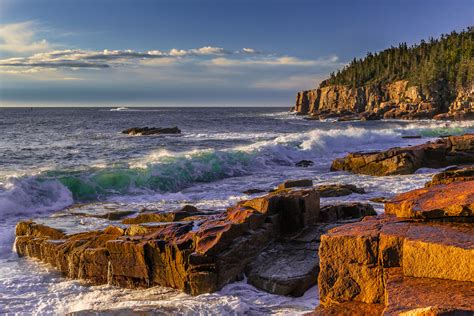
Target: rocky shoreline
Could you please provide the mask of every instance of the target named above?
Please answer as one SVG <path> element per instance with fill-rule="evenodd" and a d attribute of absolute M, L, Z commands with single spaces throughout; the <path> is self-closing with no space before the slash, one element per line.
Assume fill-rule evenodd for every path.
<path fill-rule="evenodd" d="M 33 257 L 50 264 L 69 278 L 85 280 L 93 284 L 109 284 L 132 288 L 141 288 L 159 285 L 181 290 L 192 295 L 215 292 L 227 284 L 247 277 L 247 282 L 264 291 L 281 295 L 300 296 L 317 282 L 322 305 L 313 313 L 320 315 L 354 314 L 395 315 L 410 312 L 414 315 L 441 314 L 448 312 L 468 312 L 474 310 L 474 272 L 471 265 L 474 260 L 474 185 L 473 176 L 474 152 L 474 134 L 444 138 L 432 143 L 374 153 L 354 153 L 334 161 L 332 170 L 382 176 L 413 173 L 420 168 L 439 168 L 456 165 L 436 175 L 425 187 L 397 195 L 385 203 L 385 213 L 377 215 L 370 203 L 346 203 L 321 206 L 320 197 L 333 197 L 365 193 L 354 185 L 313 185 L 311 180 L 287 181 L 270 193 L 240 202 L 223 212 L 200 210 L 192 206 L 166 213 L 146 210 L 140 213 L 126 212 L 110 219 L 122 221 L 104 229 L 72 234 L 31 221 L 17 223 L 15 248 L 19 256 Z"/>
<path fill-rule="evenodd" d="M 423 93 L 419 86 L 409 85 L 408 80 L 401 80 L 381 85 L 371 85 L 359 87 L 353 87 L 342 85 L 331 85 L 309 90 L 301 91 L 297 93 L 295 105 L 290 110 L 299 115 L 307 115 L 308 119 L 323 119 L 334 118 L 340 121 L 355 120 L 406 119 L 469 120 L 474 119 L 474 85 L 458 90 L 454 99 L 448 106 L 444 104 L 435 93 L 429 94 Z"/>

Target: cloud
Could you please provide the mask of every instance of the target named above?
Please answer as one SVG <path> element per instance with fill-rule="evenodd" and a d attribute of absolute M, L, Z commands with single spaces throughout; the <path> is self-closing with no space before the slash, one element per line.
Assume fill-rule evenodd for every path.
<path fill-rule="evenodd" d="M 37 53 L 29 57 L 18 57 L 0 60 L 0 67 L 22 67 L 33 68 L 37 67 L 46 68 L 108 68 L 112 66 L 116 66 L 129 64 L 158 65 L 171 64 L 184 58 L 217 56 L 238 54 L 239 52 L 233 53 L 219 47 L 205 46 L 203 47 L 185 50 L 174 48 L 168 51 L 152 50 L 145 52 L 141 52 L 130 50 L 110 50 L 106 49 L 102 51 L 70 50 L 55 50 L 47 52 Z M 250 51 L 246 53 L 250 54 Z"/>
<path fill-rule="evenodd" d="M 23 54 L 24 53 L 31 53 L 52 50 L 52 45 L 44 39 L 37 40 L 36 37 L 35 23 L 31 21 L 16 23 L 0 25 L 0 51 Z"/>
<path fill-rule="evenodd" d="M 311 60 L 300 59 L 295 57 L 284 56 L 280 57 L 272 56 L 262 58 L 254 59 L 232 59 L 221 57 L 213 59 L 209 61 L 205 61 L 203 64 L 210 66 L 230 67 L 243 66 L 333 66 L 337 64 L 338 58 L 337 56 L 332 56 L 328 58 L 323 59 Z"/>
<path fill-rule="evenodd" d="M 310 74 L 306 75 L 292 75 L 288 77 L 282 78 L 268 78 L 259 80 L 253 83 L 253 87 L 258 89 L 279 90 L 298 90 L 311 89 L 317 86 L 327 76 L 322 76 L 319 74 Z"/>

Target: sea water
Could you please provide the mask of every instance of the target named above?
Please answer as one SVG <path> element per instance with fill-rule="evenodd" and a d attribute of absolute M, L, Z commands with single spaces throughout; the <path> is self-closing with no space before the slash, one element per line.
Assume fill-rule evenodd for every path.
<path fill-rule="evenodd" d="M 242 281 L 227 285 L 220 292 L 193 297 L 168 288 L 156 287 L 144 290 L 131 290 L 108 286 L 91 286 L 79 281 L 66 279 L 49 266 L 29 258 L 18 258 L 13 249 L 15 223 L 20 220 L 30 219 L 71 232 L 84 231 L 106 227 L 110 222 L 100 219 L 75 215 L 79 203 L 81 212 L 98 213 L 108 209 L 138 210 L 142 208 L 173 210 L 185 204 L 192 204 L 202 209 L 221 210 L 248 196 L 241 192 L 253 188 L 268 190 L 286 179 L 310 178 L 316 183 L 347 183 L 363 187 L 368 193 L 335 198 L 322 198 L 322 204 L 355 201 L 366 202 L 373 197 L 390 197 L 397 193 L 422 186 L 436 170 L 423 169 L 409 176 L 375 177 L 328 171 L 332 160 L 353 151 L 368 151 L 420 144 L 440 136 L 474 132 L 474 122 L 402 121 L 326 122 L 306 120 L 281 108 L 130 108 L 120 112 L 105 108 L 18 108 L 0 110 L 0 313 L 51 315 L 94 310 L 107 314 L 143 312 L 190 314 L 290 314 L 310 312 L 318 303 L 317 287 L 310 288 L 302 298 L 292 298 L 265 293 Z M 182 135 L 134 137 L 121 133 L 125 128 L 136 127 L 180 127 Z M 295 163 L 303 159 L 310 160 L 315 164 L 307 168 L 296 167 Z M 373 204 L 379 212 L 383 212 L 383 204 Z M 418 139 L 405 139 L 401 136 L 422 136 Z"/>

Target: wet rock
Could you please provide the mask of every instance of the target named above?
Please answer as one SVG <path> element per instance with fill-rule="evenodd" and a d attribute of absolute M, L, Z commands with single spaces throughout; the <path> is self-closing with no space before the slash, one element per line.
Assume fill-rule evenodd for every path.
<path fill-rule="evenodd" d="M 335 222 L 348 219 L 361 218 L 361 217 L 377 215 L 372 205 L 365 203 L 353 202 L 351 203 L 344 203 L 333 205 L 329 205 L 321 207 L 319 221 L 322 222 Z"/>
<path fill-rule="evenodd" d="M 383 197 L 375 197 L 377 198 L 372 198 L 368 200 L 375 203 L 385 203 L 389 200 L 387 198 Z"/>
<path fill-rule="evenodd" d="M 411 147 L 395 148 L 379 152 L 367 152 L 351 153 L 345 157 L 334 160 L 331 167 L 331 171 L 348 171 L 356 173 L 379 176 L 407 174 L 411 174 L 420 168 L 440 168 L 455 164 L 473 163 L 474 159 L 474 134 L 467 134 L 462 136 L 453 136 L 433 142 Z"/>
<path fill-rule="evenodd" d="M 360 212 L 354 212 L 354 208 L 357 208 L 357 203 L 353 203 L 352 209 L 347 205 L 351 212 L 347 212 L 340 217 L 345 221 L 335 221 L 331 223 L 317 223 L 309 226 L 295 235 L 283 236 L 269 245 L 252 261 L 248 265 L 246 271 L 248 282 L 258 288 L 274 294 L 284 295 L 299 296 L 303 295 L 309 288 L 317 283 L 317 278 L 319 270 L 319 258 L 318 251 L 321 235 L 325 233 L 330 229 L 348 222 L 346 220 L 357 221 L 364 215 Z M 337 209 L 337 205 L 333 208 Z"/>
<path fill-rule="evenodd" d="M 361 194 L 365 194 L 366 193 L 364 189 L 363 188 L 359 188 L 354 185 L 348 184 L 330 184 L 328 185 L 319 185 L 315 187 L 318 191 L 320 193 L 320 197 L 336 197 L 349 195 L 353 193 Z"/>
<path fill-rule="evenodd" d="M 319 269 L 319 260 L 318 253 L 319 243 L 316 241 L 305 242 L 289 241 L 274 242 L 259 254 L 256 259 L 252 261 L 247 269 L 247 273 L 248 283 L 267 292 L 280 295 L 302 296 L 307 289 L 317 283 L 317 276 Z"/>
<path fill-rule="evenodd" d="M 311 187 L 313 184 L 312 180 L 308 179 L 302 179 L 300 180 L 288 180 L 283 183 L 278 185 L 278 190 L 282 190 L 295 187 Z"/>
<path fill-rule="evenodd" d="M 266 190 L 258 189 L 248 189 L 248 190 L 241 192 L 247 195 L 251 195 L 256 194 L 268 192 Z"/>
<path fill-rule="evenodd" d="M 107 212 L 103 214 L 86 213 L 78 212 L 71 212 L 72 215 L 87 217 L 91 217 L 100 218 L 111 220 L 120 220 L 128 216 L 137 213 L 134 211 L 125 211 L 127 210 L 122 211 L 118 210 L 119 211 L 113 211 Z"/>
<path fill-rule="evenodd" d="M 201 215 L 210 215 L 206 212 L 199 212 L 198 209 L 191 205 L 185 205 L 182 209 L 170 212 L 155 212 L 151 213 L 149 212 L 144 212 L 132 218 L 127 218 L 122 221 L 123 224 L 137 224 L 155 222 L 171 222 L 180 221 L 184 219 L 192 216 Z"/>
<path fill-rule="evenodd" d="M 133 136 L 145 136 L 149 135 L 170 134 L 179 134 L 182 132 L 181 131 L 177 126 L 169 128 L 155 127 L 135 127 L 127 129 L 122 131 L 123 134 L 127 134 Z"/>
<path fill-rule="evenodd" d="M 17 224 L 15 231 L 16 236 L 24 236 L 39 237 L 43 237 L 53 239 L 61 239 L 66 235 L 62 230 L 56 229 L 40 224 L 35 223 L 31 221 L 22 221 Z"/>
<path fill-rule="evenodd" d="M 294 165 L 296 166 L 299 167 L 309 167 L 314 165 L 314 162 L 310 160 L 302 160 L 298 162 Z"/>
<path fill-rule="evenodd" d="M 420 139 L 423 137 L 419 135 L 405 135 L 400 138 L 405 139 Z"/>
<path fill-rule="evenodd" d="M 474 166 L 467 166 L 463 167 L 453 167 L 446 170 L 433 176 L 431 181 L 430 181 L 425 184 L 425 187 L 429 187 L 435 185 L 444 184 L 448 184 L 453 182 L 464 181 L 474 181 Z"/>
<path fill-rule="evenodd" d="M 35 257 L 50 264 L 70 278 L 84 279 L 96 284 L 110 284 L 133 288 L 159 285 L 179 289 L 194 295 L 217 291 L 226 284 L 242 278 L 245 267 L 266 247 L 277 238 L 295 234 L 316 223 L 319 215 L 319 193 L 312 189 L 295 191 L 289 190 L 242 202 L 224 212 L 192 222 L 172 222 L 132 225 L 124 230 L 119 227 L 108 227 L 103 230 L 67 235 L 56 229 L 30 222 L 20 222 L 17 226 L 16 250 L 19 256 Z M 174 212 L 175 219 L 180 213 L 195 214 L 195 207 L 186 207 L 182 210 Z M 141 213 L 137 218 L 142 222 Z"/>

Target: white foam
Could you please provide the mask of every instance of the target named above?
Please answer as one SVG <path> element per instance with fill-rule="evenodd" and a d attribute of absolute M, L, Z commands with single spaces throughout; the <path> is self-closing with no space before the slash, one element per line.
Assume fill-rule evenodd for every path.
<path fill-rule="evenodd" d="M 0 193 L 0 213 L 2 216 L 25 215 L 32 213 L 39 213 L 52 210 L 57 210 L 72 204 L 73 202 L 71 192 L 57 180 L 40 180 L 34 177 L 23 179 L 10 178 L 8 183 Z"/>

